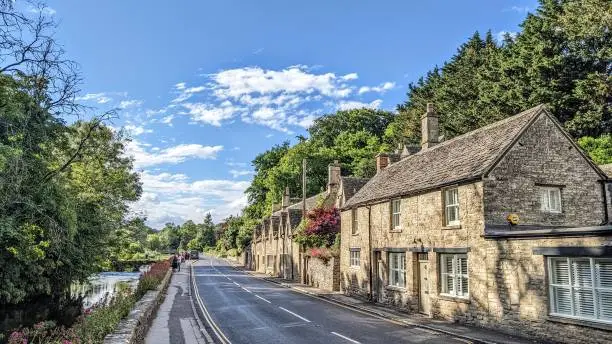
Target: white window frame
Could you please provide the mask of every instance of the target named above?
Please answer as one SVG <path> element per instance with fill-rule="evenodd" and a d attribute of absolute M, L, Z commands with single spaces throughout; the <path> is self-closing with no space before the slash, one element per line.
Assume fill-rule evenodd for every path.
<path fill-rule="evenodd" d="M 541 187 L 540 194 L 541 210 L 545 212 L 554 213 L 562 213 L 562 206 L 561 187 Z M 556 206 L 554 205 L 556 201 Z"/>
<path fill-rule="evenodd" d="M 406 288 L 406 279 L 405 266 L 406 256 L 405 252 L 388 252 L 389 280 L 389 286 L 399 288 Z M 396 275 L 396 271 L 397 273 L 397 278 Z"/>
<path fill-rule="evenodd" d="M 358 208 L 352 208 L 351 211 L 351 233 L 354 235 L 358 233 Z"/>
<path fill-rule="evenodd" d="M 390 204 L 391 210 L 391 229 L 394 230 L 400 230 L 401 228 L 401 208 L 402 200 L 400 199 L 395 199 L 397 200 L 392 200 Z"/>
<path fill-rule="evenodd" d="M 443 191 L 444 216 L 445 226 L 456 226 L 460 225 L 460 215 L 459 200 L 459 196 L 458 187 L 445 189 Z M 452 193 L 456 194 L 456 203 L 448 196 Z M 456 219 L 450 220 L 450 213 L 456 214 Z"/>
<path fill-rule="evenodd" d="M 607 301 L 612 299 L 612 258 L 608 257 L 604 258 L 582 257 L 549 257 L 547 261 L 549 288 L 549 295 L 550 315 L 561 317 L 608 324 L 612 324 L 612 301 Z M 567 284 L 563 283 L 555 283 L 557 271 L 554 267 L 554 263 L 563 263 L 567 264 Z M 564 313 L 560 311 L 559 300 L 556 296 L 562 290 L 569 294 L 569 305 L 564 306 L 570 311 Z M 585 276 L 580 276 L 576 263 L 584 263 L 588 262 L 589 268 L 581 271 L 590 273 L 591 280 L 586 283 L 578 281 Z M 593 312 L 592 316 L 584 315 L 580 315 L 581 309 L 592 306 Z M 608 274 L 602 279 L 601 271 L 602 271 L 601 263 L 605 263 Z M 608 316 L 603 315 L 604 309 Z M 604 305 L 604 299 L 609 303 Z M 607 285 L 602 285 L 603 281 Z"/>
<path fill-rule="evenodd" d="M 460 298 L 469 298 L 469 262 L 467 254 L 444 254 L 440 254 L 440 293 L 443 295 Z M 465 271 L 461 268 L 461 259 L 466 259 Z M 467 290 L 463 290 L 463 280 L 467 280 Z M 447 261 L 451 260 L 451 267 L 452 271 L 448 271 L 447 266 L 448 268 Z M 452 290 L 448 289 L 449 284 L 447 280 L 451 279 Z"/>
<path fill-rule="evenodd" d="M 360 266 L 360 250 L 351 249 L 349 253 L 349 264 L 351 268 L 359 268 Z"/>

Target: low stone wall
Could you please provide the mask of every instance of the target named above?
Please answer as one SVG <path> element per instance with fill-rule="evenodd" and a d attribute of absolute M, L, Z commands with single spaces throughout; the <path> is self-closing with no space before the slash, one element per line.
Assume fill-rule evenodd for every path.
<path fill-rule="evenodd" d="M 169 269 L 157 290 L 148 291 L 139 301 L 137 301 L 133 308 L 126 318 L 122 319 L 113 333 L 107 335 L 104 339 L 103 344 L 134 344 L 143 343 L 149 327 L 156 313 L 159 306 L 163 301 L 165 297 L 165 293 L 172 275 L 172 270 Z"/>
<path fill-rule="evenodd" d="M 309 257 L 307 263 L 306 280 L 306 284 L 325 290 L 332 291 L 340 291 L 340 263 L 339 258 L 335 257 L 326 262 L 318 258 Z"/>

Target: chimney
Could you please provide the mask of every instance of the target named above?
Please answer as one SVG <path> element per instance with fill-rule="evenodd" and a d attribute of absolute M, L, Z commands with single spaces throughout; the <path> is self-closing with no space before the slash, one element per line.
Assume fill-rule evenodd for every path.
<path fill-rule="evenodd" d="M 430 148 L 438 143 L 439 143 L 439 125 L 438 116 L 434 109 L 433 103 L 427 103 L 427 109 L 425 114 L 421 118 L 422 130 L 421 149 L 424 150 Z"/>
<path fill-rule="evenodd" d="M 414 145 L 410 144 L 408 145 L 404 145 L 401 154 L 400 159 L 402 160 L 412 155 L 417 153 L 420 149 L 418 145 Z"/>
<path fill-rule="evenodd" d="M 329 164 L 328 167 L 328 179 L 327 192 L 329 193 L 336 190 L 339 187 L 341 174 L 341 169 L 340 165 L 336 159 L 333 164 Z"/>
<path fill-rule="evenodd" d="M 380 154 L 376 155 L 376 162 L 377 174 L 379 173 L 389 165 L 389 155 L 386 153 L 378 153 Z"/>
<path fill-rule="evenodd" d="M 282 202 L 282 206 L 283 212 L 290 204 L 290 200 L 289 187 L 286 187 L 283 195 Z"/>

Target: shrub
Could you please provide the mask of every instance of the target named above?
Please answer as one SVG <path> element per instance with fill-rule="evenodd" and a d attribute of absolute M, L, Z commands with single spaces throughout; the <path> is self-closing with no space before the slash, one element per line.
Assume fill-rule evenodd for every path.
<path fill-rule="evenodd" d="M 340 215 L 337 208 L 318 207 L 313 209 L 307 213 L 306 220 L 301 223 L 296 233 L 295 241 L 307 247 L 331 247 L 336 239 L 336 237 L 340 230 Z"/>

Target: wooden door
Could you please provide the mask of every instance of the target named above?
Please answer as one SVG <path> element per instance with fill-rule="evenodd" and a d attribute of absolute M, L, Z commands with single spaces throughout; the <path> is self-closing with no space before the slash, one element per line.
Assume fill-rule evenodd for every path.
<path fill-rule="evenodd" d="M 430 293 L 429 272 L 429 263 L 427 253 L 418 253 L 418 262 L 419 298 L 419 312 L 429 315 L 431 311 Z"/>

